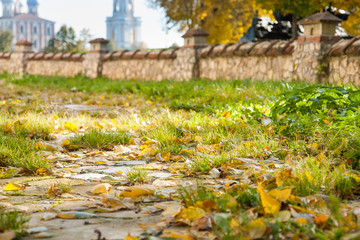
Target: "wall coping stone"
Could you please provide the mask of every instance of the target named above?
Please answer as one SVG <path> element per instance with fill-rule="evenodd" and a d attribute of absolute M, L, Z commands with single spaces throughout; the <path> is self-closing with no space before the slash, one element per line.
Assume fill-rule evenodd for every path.
<path fill-rule="evenodd" d="M 350 39 L 345 39 L 341 40 L 333 45 L 328 51 L 327 54 L 328 56 L 332 56 L 351 55 L 360 55 L 360 36 Z"/>

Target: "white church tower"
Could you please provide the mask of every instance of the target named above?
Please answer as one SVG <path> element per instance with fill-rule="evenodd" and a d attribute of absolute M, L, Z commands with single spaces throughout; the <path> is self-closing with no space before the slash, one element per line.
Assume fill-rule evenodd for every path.
<path fill-rule="evenodd" d="M 106 22 L 107 26 L 107 39 L 112 39 L 116 45 L 120 48 L 127 49 L 135 49 L 139 47 L 141 41 L 140 37 L 141 19 L 134 16 L 134 7 L 133 0 L 113 0 L 113 16 L 107 18 Z"/>

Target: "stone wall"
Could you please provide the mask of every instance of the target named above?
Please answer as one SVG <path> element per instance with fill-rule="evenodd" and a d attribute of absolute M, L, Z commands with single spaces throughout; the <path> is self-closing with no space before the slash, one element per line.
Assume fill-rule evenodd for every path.
<path fill-rule="evenodd" d="M 328 76 L 329 82 L 334 83 L 344 83 L 346 84 L 350 83 L 354 84 L 358 86 L 360 85 L 360 37 L 349 40 L 342 40 L 332 46 L 329 50 L 327 54 L 327 59 L 329 67 Z"/>
<path fill-rule="evenodd" d="M 32 54 L 27 57 L 26 69 L 26 73 L 34 75 L 56 76 L 60 76 L 73 77 L 79 74 L 83 74 L 83 68 L 84 54 L 77 54 L 63 53 L 53 54 L 51 53 L 47 54 L 41 53 L 36 54 Z"/>
<path fill-rule="evenodd" d="M 301 38 L 297 41 L 268 41 L 253 43 L 241 43 L 216 45 L 201 47 L 193 47 L 189 46 L 175 49 L 167 49 L 155 51 L 123 51 L 108 53 L 100 47 L 86 54 L 59 53 L 55 54 L 33 53 L 21 48 L 11 53 L 0 53 L 0 71 L 5 71 L 11 73 L 25 73 L 37 75 L 62 76 L 70 77 L 81 74 L 94 78 L 100 76 L 116 80 L 138 79 L 143 80 L 161 80 L 165 79 L 188 80 L 195 78 L 216 79 L 240 79 L 273 80 L 305 80 L 313 82 L 326 81 L 333 83 L 353 83 L 360 86 L 360 38 L 345 40 L 315 38 L 309 39 Z"/>
<path fill-rule="evenodd" d="M 201 50 L 199 54 L 200 62 L 200 77 L 214 80 L 217 79 L 245 79 L 249 78 L 261 80 L 267 80 L 271 79 L 278 80 L 291 80 L 293 77 L 293 73 L 292 54 L 294 50 L 294 42 L 280 41 L 268 41 L 266 42 L 229 44 L 207 47 Z"/>
<path fill-rule="evenodd" d="M 176 80 L 187 80 L 194 77 L 194 69 L 196 61 L 195 55 L 197 50 L 189 48 L 184 48 L 182 49 L 174 49 L 154 51 L 142 51 L 138 50 L 134 51 L 127 51 L 115 52 L 105 55 L 102 67 L 102 76 L 112 79 L 117 79 L 126 80 L 130 79 L 153 80 L 173 79 Z"/>

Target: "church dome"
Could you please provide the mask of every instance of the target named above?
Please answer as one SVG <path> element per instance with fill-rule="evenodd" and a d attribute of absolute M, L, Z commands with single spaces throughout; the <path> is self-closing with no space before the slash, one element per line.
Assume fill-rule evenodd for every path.
<path fill-rule="evenodd" d="M 27 0 L 27 5 L 30 5 L 35 6 L 39 5 L 38 1 L 36 0 Z"/>

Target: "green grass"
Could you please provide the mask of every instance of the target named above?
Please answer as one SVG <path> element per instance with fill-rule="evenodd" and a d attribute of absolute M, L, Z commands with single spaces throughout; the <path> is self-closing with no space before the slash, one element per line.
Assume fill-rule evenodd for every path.
<path fill-rule="evenodd" d="M 132 184 L 142 184 L 147 182 L 148 180 L 148 172 L 146 170 L 142 169 L 138 168 L 140 169 L 135 169 L 128 172 L 126 176 L 126 177 L 130 182 Z"/>
<path fill-rule="evenodd" d="M 10 166 L 22 168 L 24 172 L 32 173 L 36 173 L 37 170 L 41 168 L 47 167 L 48 165 L 47 161 L 43 160 L 36 149 L 35 142 L 31 141 L 24 138 L 4 135 L 0 133 L 0 167 L 6 167 Z"/>
<path fill-rule="evenodd" d="M 84 134 L 83 135 L 79 134 L 75 136 L 75 137 L 71 139 L 71 145 L 75 145 L 84 148 L 91 148 L 101 150 L 112 150 L 116 144 L 117 145 L 121 144 L 123 145 L 128 144 L 130 139 L 131 139 L 131 135 L 126 132 L 122 131 L 105 131 L 96 129 L 92 129 Z"/>
<path fill-rule="evenodd" d="M 39 90 L 50 89 L 58 89 L 68 91 L 75 89 L 80 92 L 99 93 L 133 94 L 143 96 L 148 99 L 155 101 L 161 100 L 167 103 L 170 108 L 174 110 L 179 110 L 179 109 L 210 112 L 214 112 L 220 108 L 224 108 L 230 105 L 234 105 L 241 101 L 244 104 L 255 104 L 259 103 L 266 104 L 280 93 L 309 85 L 308 83 L 300 82 L 290 82 L 292 83 L 270 81 L 270 82 L 243 80 L 226 81 L 224 80 L 213 81 L 203 80 L 194 80 L 189 82 L 173 81 L 164 80 L 159 82 L 155 81 L 135 81 L 131 80 L 121 81 L 116 81 L 101 78 L 91 79 L 80 76 L 74 78 L 58 77 L 50 77 L 26 75 L 20 78 L 10 75 L 3 75 L 7 82 L 21 86 L 24 86 Z"/>
<path fill-rule="evenodd" d="M 171 173 L 207 179 L 212 168 L 221 169 L 220 179 L 210 179 L 215 182 L 206 186 L 180 190 L 180 197 L 185 207 L 199 207 L 214 216 L 216 226 L 212 231 L 220 239 L 237 239 L 248 236 L 247 228 L 254 219 L 263 218 L 269 238 L 280 239 L 292 232 L 296 237 L 334 239 L 344 234 L 346 226 L 340 207 L 341 203 L 359 198 L 360 190 L 360 98 L 357 88 L 349 86 L 338 87 L 300 82 L 287 82 L 239 80 L 229 81 L 192 80 L 188 82 L 166 81 L 115 81 L 107 79 L 90 79 L 79 76 L 74 78 L 31 76 L 20 78 L 5 74 L 6 84 L 15 90 L 23 88 L 23 96 L 30 94 L 31 110 L 26 110 L 20 97 L 17 101 L 7 99 L 1 107 L 0 124 L 0 134 L 6 138 L 1 144 L 3 165 L 15 165 L 24 162 L 16 159 L 29 159 L 24 156 L 38 156 L 31 139 L 44 139 L 55 134 L 68 134 L 69 130 L 64 129 L 64 122 L 72 122 L 76 127 L 76 134 L 69 145 L 88 149 L 113 150 L 116 145 L 129 143 L 131 137 L 141 150 L 147 148 L 161 153 L 165 157 L 146 156 L 147 161 L 166 161 Z M 302 201 L 322 196 L 322 211 L 330 213 L 326 227 L 317 227 L 311 221 L 303 226 L 295 221 L 277 222 L 277 216 L 267 215 L 256 188 L 262 182 L 266 192 L 276 189 L 291 188 L 293 196 L 281 203 L 281 210 L 286 211 L 295 206 L 312 209 L 312 201 Z M 107 106 L 110 113 L 90 113 L 79 112 L 75 114 L 64 111 L 56 113 L 58 128 L 48 130 L 56 116 L 52 113 L 47 121 L 47 108 L 40 109 L 36 106 L 45 103 L 33 90 L 52 94 L 64 104 L 85 104 Z M 147 172 L 141 168 L 127 173 L 127 179 L 133 184 L 148 182 Z M 274 180 L 283 169 L 293 170 L 281 187 Z M 250 158 L 250 164 L 235 159 L 243 157 Z M 24 141 L 30 150 L 26 150 L 24 144 L 17 144 L 16 141 Z M 4 130 L 9 123 L 13 132 Z M 32 116 L 39 116 L 37 122 Z M 21 123 L 23 118 L 29 120 Z M 25 136 L 32 132 L 33 136 Z M 252 167 L 251 160 L 256 166 Z"/>
<path fill-rule="evenodd" d="M 15 238 L 20 239 L 25 233 L 26 224 L 29 222 L 30 218 L 23 214 L 21 214 L 16 211 L 10 211 L 4 212 L 6 211 L 2 210 L 0 212 L 0 232 L 5 232 L 3 231 L 11 230 L 15 232 L 17 237 Z"/>

